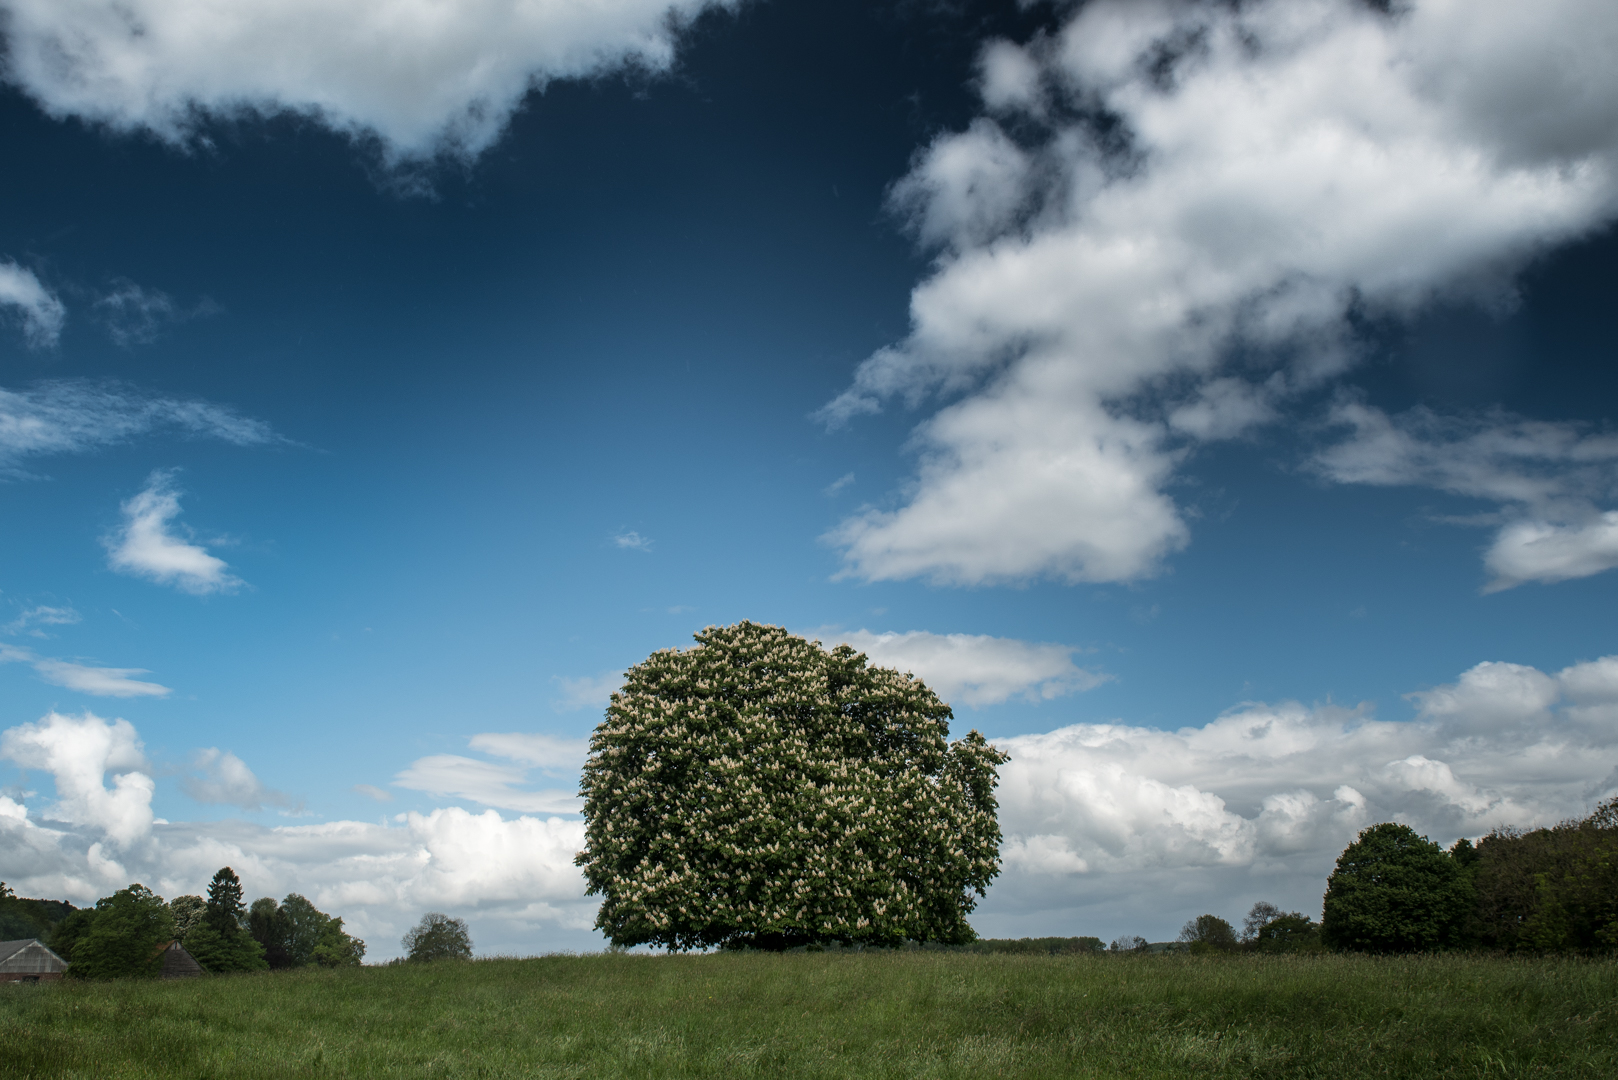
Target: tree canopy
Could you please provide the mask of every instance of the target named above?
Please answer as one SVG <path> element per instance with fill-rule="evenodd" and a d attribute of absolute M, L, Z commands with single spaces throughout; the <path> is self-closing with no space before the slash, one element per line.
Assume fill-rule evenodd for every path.
<path fill-rule="evenodd" d="M 1182 929 L 1178 940 L 1187 944 L 1190 952 L 1197 954 L 1208 952 L 1223 952 L 1236 950 L 1238 943 L 1234 929 L 1228 921 L 1211 914 L 1205 914 L 1188 921 Z"/>
<path fill-rule="evenodd" d="M 424 915 L 419 923 L 405 934 L 401 942 L 409 961 L 422 962 L 451 959 L 472 959 L 472 943 L 467 925 L 463 920 L 436 912 L 429 912 Z"/>
<path fill-rule="evenodd" d="M 1530 831 L 1499 829 L 1484 837 L 1474 851 L 1469 846 L 1465 866 L 1472 878 L 1478 899 L 1470 929 L 1481 945 L 1508 951 L 1544 952 L 1548 951 L 1603 952 L 1618 948 L 1618 797 L 1605 801 L 1588 817 Z"/>
<path fill-rule="evenodd" d="M 95 908 L 81 919 L 68 918 L 75 924 L 55 942 L 68 948 L 69 974 L 77 978 L 101 979 L 155 976 L 161 964 L 159 949 L 174 937 L 173 919 L 163 899 L 138 882 L 96 902 Z"/>
<path fill-rule="evenodd" d="M 582 781 L 587 844 L 579 855 L 590 893 L 603 896 L 596 924 L 617 945 L 654 943 L 674 950 L 712 946 L 778 948 L 823 941 L 892 944 L 907 940 L 961 943 L 976 937 L 965 918 L 1000 869 L 995 768 L 1007 759 L 976 732 L 947 744 L 950 708 L 917 678 L 873 665 L 846 645 L 829 650 L 779 628 L 744 622 L 695 634 L 695 648 L 659 651 L 629 670 L 593 737 Z"/>
<path fill-rule="evenodd" d="M 1471 904 L 1471 887 L 1458 862 L 1436 844 L 1404 824 L 1382 823 L 1367 828 L 1342 852 L 1327 883 L 1321 928 L 1322 940 L 1332 948 L 1374 952 L 1415 952 L 1458 944 Z"/>

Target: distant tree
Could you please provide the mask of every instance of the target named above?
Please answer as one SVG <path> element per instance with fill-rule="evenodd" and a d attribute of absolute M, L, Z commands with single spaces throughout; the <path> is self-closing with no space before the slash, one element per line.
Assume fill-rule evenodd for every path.
<path fill-rule="evenodd" d="M 94 916 L 73 935 L 75 939 L 71 944 L 69 974 L 76 978 L 95 979 L 153 977 L 159 972 L 161 947 L 174 938 L 173 919 L 164 900 L 139 883 L 132 885 L 96 902 Z"/>
<path fill-rule="evenodd" d="M 1109 951 L 1115 953 L 1124 953 L 1129 952 L 1136 953 L 1148 951 L 1149 945 L 1146 939 L 1137 935 L 1120 935 L 1109 945 Z"/>
<path fill-rule="evenodd" d="M 201 896 L 194 895 L 182 895 L 169 902 L 170 911 L 175 923 L 176 936 L 182 939 L 188 935 L 190 931 L 201 923 L 206 911 L 206 903 Z"/>
<path fill-rule="evenodd" d="M 45 944 L 65 960 L 72 962 L 77 942 L 89 929 L 96 919 L 97 913 L 95 907 L 74 910 L 54 926 Z"/>
<path fill-rule="evenodd" d="M 846 644 L 830 650 L 778 628 L 746 622 L 697 633 L 695 648 L 659 651 L 631 669 L 594 733 L 582 780 L 587 847 L 578 855 L 590 893 L 603 896 L 596 923 L 614 945 L 654 943 L 674 950 L 715 946 L 778 949 L 813 943 L 971 942 L 976 936 L 965 918 L 999 870 L 995 767 L 1007 759 L 975 732 L 948 744 L 950 708 L 917 678 L 873 665 Z"/>
<path fill-rule="evenodd" d="M 1188 921 L 1182 929 L 1178 940 L 1187 944 L 1190 952 L 1194 954 L 1203 954 L 1215 952 L 1227 952 L 1235 950 L 1238 944 L 1235 933 L 1230 923 L 1215 915 L 1205 914 Z"/>
<path fill-rule="evenodd" d="M 1245 919 L 1241 939 L 1244 947 L 1261 952 L 1298 952 L 1317 951 L 1322 948 L 1319 925 L 1299 912 L 1285 912 L 1267 901 L 1255 904 Z"/>
<path fill-rule="evenodd" d="M 410 961 L 423 962 L 447 959 L 472 959 L 472 944 L 467 925 L 463 920 L 436 912 L 429 912 L 423 916 L 420 922 L 403 936 L 402 945 Z"/>
<path fill-rule="evenodd" d="M 271 969 L 276 970 L 294 966 L 294 961 L 289 949 L 289 941 L 292 929 L 291 921 L 273 898 L 265 897 L 254 901 L 248 909 L 247 917 L 249 933 L 263 949 L 265 959 Z"/>
<path fill-rule="evenodd" d="M 217 973 L 263 970 L 268 968 L 264 947 L 250 935 L 247 929 L 247 914 L 242 901 L 243 892 L 240 880 L 229 866 L 217 871 L 210 883 L 204 912 L 200 923 L 194 926 L 183 941 L 184 947 L 206 971 Z"/>
<path fill-rule="evenodd" d="M 323 928 L 321 936 L 311 954 L 312 961 L 321 967 L 345 967 L 360 966 L 367 948 L 364 941 L 345 932 L 343 928 L 343 919 L 339 917 L 330 917 Z M 466 957 L 470 958 L 471 943 L 469 937 L 466 942 Z"/>
<path fill-rule="evenodd" d="M 1455 860 L 1440 847 L 1404 824 L 1384 823 L 1368 827 L 1343 851 L 1328 881 L 1321 930 L 1323 942 L 1332 948 L 1374 952 L 1416 952 L 1458 944 L 1472 900 L 1470 886 Z"/>
<path fill-rule="evenodd" d="M 47 939 L 56 924 L 75 910 L 74 906 L 63 901 L 40 900 L 17 897 L 4 882 L 0 882 L 0 940 L 15 940 L 25 938 Z"/>
<path fill-rule="evenodd" d="M 1244 920 L 1240 940 L 1244 943 L 1253 942 L 1258 936 L 1259 931 L 1272 920 L 1285 914 L 1279 907 L 1264 901 L 1255 902 Z"/>
<path fill-rule="evenodd" d="M 1499 829 L 1486 836 L 1477 846 L 1470 874 L 1477 898 L 1471 927 L 1480 945 L 1506 951 L 1595 953 L 1618 949 L 1618 801 L 1618 797 L 1601 804 L 1590 816 L 1531 831 Z"/>

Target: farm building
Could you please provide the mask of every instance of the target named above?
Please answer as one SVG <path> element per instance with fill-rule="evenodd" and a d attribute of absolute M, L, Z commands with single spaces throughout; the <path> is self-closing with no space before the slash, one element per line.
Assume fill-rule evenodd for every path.
<path fill-rule="evenodd" d="M 36 983 L 44 981 L 59 981 L 68 967 L 67 962 L 35 938 L 0 942 L 0 983 L 17 982 Z"/>
<path fill-rule="evenodd" d="M 177 939 L 162 947 L 162 964 L 159 976 L 163 979 L 189 978 L 203 975 L 205 972 L 194 958 L 186 951 Z"/>

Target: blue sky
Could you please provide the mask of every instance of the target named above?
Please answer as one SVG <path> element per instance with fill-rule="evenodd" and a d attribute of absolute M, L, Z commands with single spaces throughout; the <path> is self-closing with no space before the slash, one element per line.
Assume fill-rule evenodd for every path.
<path fill-rule="evenodd" d="M 396 0 L 254 0 L 228 25 L 197 0 L 138 0 L 136 36 L 110 5 L 3 0 L 10 61 L 0 99 L 0 496 L 11 524 L 0 536 L 0 852 L 18 891 L 87 901 L 137 879 L 168 895 L 197 891 L 227 861 L 254 895 L 302 891 L 358 928 L 380 958 L 427 908 L 468 917 L 480 948 L 524 952 L 598 945 L 574 868 L 576 766 L 617 671 L 707 625 L 752 618 L 856 646 L 924 677 L 1014 757 L 1002 780 L 1006 868 L 975 920 L 986 935 L 1139 933 L 1160 940 L 1204 910 L 1235 920 L 1256 899 L 1315 912 L 1330 862 L 1359 826 L 1397 817 L 1443 840 L 1579 814 L 1618 786 L 1615 462 L 1618 88 L 1607 62 L 1618 19 L 1594 0 L 1556 0 L 1525 25 L 1512 4 L 1419 0 L 1390 15 L 1355 2 L 1094 4 L 605 3 L 535 14 L 503 1 L 461 5 L 450 30 Z"/>

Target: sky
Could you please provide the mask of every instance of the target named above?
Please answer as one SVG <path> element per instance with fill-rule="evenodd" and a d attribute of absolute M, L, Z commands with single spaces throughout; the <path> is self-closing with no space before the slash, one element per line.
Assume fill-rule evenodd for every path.
<path fill-rule="evenodd" d="M 1441 842 L 1577 817 L 1618 792 L 1618 69 L 1618 13 L 1604 0 L 1332 0 L 1009 2 L 978 0 L 622 0 L 416 4 L 398 0 L 0 0 L 0 508 L 0 876 L 19 893 L 88 903 L 136 880 L 167 896 L 198 892 L 227 863 L 252 897 L 302 892 L 386 957 L 425 910 L 465 917 L 481 954 L 602 948 L 573 854 L 583 843 L 576 783 L 590 733 L 623 669 L 711 624 L 768 622 L 919 675 L 1001 749 L 1002 872 L 972 918 L 982 936 L 1173 936 L 1204 911 L 1235 921 L 1257 900 L 1316 916 L 1333 859 L 1363 826 L 1398 819 Z"/>

